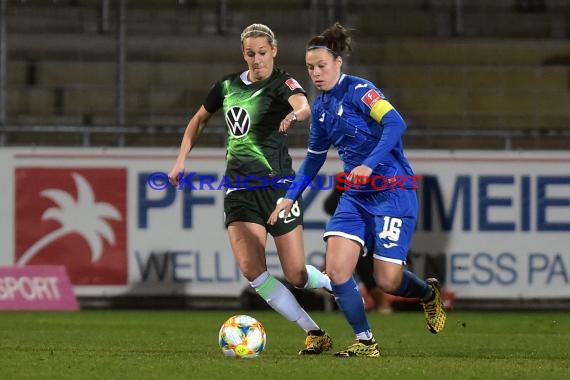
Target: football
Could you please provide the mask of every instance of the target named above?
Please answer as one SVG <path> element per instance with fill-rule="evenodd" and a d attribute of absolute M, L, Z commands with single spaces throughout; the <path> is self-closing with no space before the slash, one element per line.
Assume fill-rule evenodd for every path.
<path fill-rule="evenodd" d="M 252 358 L 257 357 L 264 350 L 266 343 L 266 334 L 263 326 L 259 321 L 252 317 L 247 315 L 235 315 L 226 320 L 222 325 L 219 332 L 219 345 L 225 355 L 229 357 L 246 358 Z"/>

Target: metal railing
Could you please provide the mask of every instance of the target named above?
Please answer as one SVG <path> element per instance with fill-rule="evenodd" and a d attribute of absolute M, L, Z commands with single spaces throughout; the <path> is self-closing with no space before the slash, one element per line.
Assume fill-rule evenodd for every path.
<path fill-rule="evenodd" d="M 553 145 L 556 149 L 570 149 L 570 130 L 515 130 L 455 129 L 439 129 L 435 130 L 410 128 L 406 131 L 405 138 L 407 148 L 420 149 L 499 149 L 504 150 L 523 149 L 552 149 Z M 129 143 L 129 137 L 142 136 L 161 136 L 161 141 L 148 144 L 154 146 L 178 147 L 185 128 L 184 126 L 137 126 L 123 127 L 114 125 L 100 126 L 61 126 L 39 125 L 11 126 L 0 126 L 0 147 L 21 145 L 17 142 L 12 142 L 13 137 L 29 134 L 36 136 L 34 146 L 42 146 L 41 139 L 37 139 L 37 135 L 51 136 L 48 146 L 60 145 L 55 140 L 63 136 L 74 136 L 78 138 L 78 145 L 85 147 L 98 146 L 94 141 L 97 136 L 104 135 L 109 137 L 105 145 L 122 147 L 139 145 Z M 225 124 L 214 123 L 204 130 L 199 146 L 223 147 L 225 143 L 226 131 Z M 291 129 L 288 136 L 290 147 L 305 148 L 308 140 L 308 128 L 302 124 Z M 477 144 L 470 144 L 472 140 L 477 140 Z"/>

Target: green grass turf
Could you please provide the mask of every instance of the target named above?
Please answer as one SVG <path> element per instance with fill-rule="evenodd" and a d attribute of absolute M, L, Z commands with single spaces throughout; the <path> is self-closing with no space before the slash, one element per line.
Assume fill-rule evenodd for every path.
<path fill-rule="evenodd" d="M 303 331 L 273 311 L 252 311 L 242 312 L 258 318 L 266 328 L 268 337 L 266 350 L 256 359 L 234 359 L 223 356 L 217 344 L 217 334 L 222 321 L 239 311 L 83 311 L 74 313 L 0 312 L 0 379 L 322 379 L 570 379 L 570 313 L 449 312 L 446 329 L 436 336 L 428 332 L 421 312 L 397 312 L 390 316 L 368 314 L 382 349 L 382 358 L 334 358 L 331 353 L 312 357 L 299 357 L 297 353 L 304 339 Z M 337 349 L 341 349 L 352 342 L 353 337 L 349 327 L 339 312 L 312 312 L 311 316 L 332 335 Z"/>

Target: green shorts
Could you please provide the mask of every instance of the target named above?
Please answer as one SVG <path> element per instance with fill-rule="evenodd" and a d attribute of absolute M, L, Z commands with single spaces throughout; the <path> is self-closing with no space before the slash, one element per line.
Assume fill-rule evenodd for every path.
<path fill-rule="evenodd" d="M 239 221 L 256 223 L 264 226 L 269 233 L 273 236 L 278 236 L 283 235 L 291 231 L 298 226 L 303 224 L 303 203 L 301 197 L 295 202 L 288 217 L 287 218 L 280 216 L 276 224 L 272 225 L 267 224 L 267 220 L 275 208 L 278 201 L 285 196 L 286 190 L 279 187 L 275 189 L 268 187 L 261 189 L 249 190 L 245 189 L 237 190 L 231 192 L 225 196 L 224 203 L 224 220 L 226 227 L 233 222 Z"/>

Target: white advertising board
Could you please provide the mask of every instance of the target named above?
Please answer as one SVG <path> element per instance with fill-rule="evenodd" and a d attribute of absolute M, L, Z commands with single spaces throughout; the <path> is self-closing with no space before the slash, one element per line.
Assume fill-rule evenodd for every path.
<path fill-rule="evenodd" d="M 188 185 L 181 190 L 161 185 L 177 154 L 174 149 L 54 149 L 3 148 L 0 152 L 2 166 L 0 177 L 4 192 L 0 200 L 1 225 L 0 230 L 0 265 L 65 265 L 78 296 L 125 295 L 171 295 L 238 296 L 247 285 L 232 256 L 223 222 L 223 201 L 224 149 L 195 149 L 187 160 Z M 419 190 L 420 214 L 412 251 L 424 254 L 446 254 L 445 285 L 462 299 L 509 298 L 570 298 L 570 154 L 562 152 L 528 152 L 524 153 L 483 151 L 456 152 L 438 151 L 409 151 L 408 156 L 417 174 L 422 176 Z M 329 152 L 329 159 L 321 171 L 323 190 L 316 186 L 305 193 L 305 241 L 307 261 L 317 266 L 322 264 L 325 250 L 322 234 L 327 218 L 322 205 L 330 190 L 330 178 L 343 169 L 336 152 Z M 269 238 L 267 261 L 270 272 L 281 275 L 274 247 Z M 304 150 L 293 150 L 296 168 L 304 156 Z"/>

